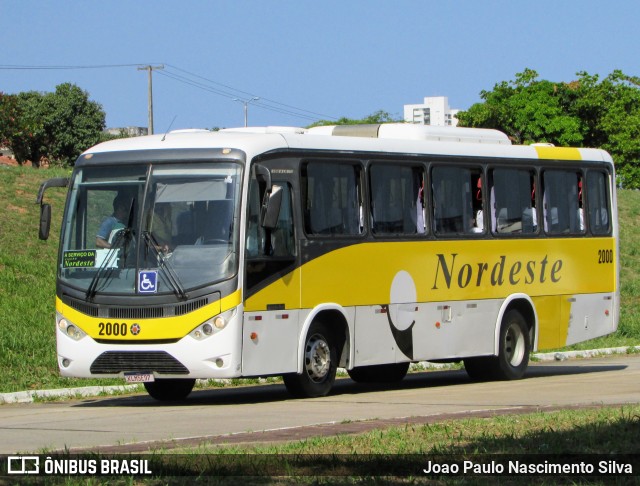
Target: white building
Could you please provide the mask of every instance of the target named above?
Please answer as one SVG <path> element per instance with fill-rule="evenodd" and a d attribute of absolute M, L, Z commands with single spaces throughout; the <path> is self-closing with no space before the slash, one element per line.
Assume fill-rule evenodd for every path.
<path fill-rule="evenodd" d="M 436 126 L 457 126 L 458 121 L 455 115 L 461 110 L 457 109 L 450 109 L 447 97 L 425 97 L 423 104 L 414 104 L 404 105 L 404 122 L 411 123 Z"/>
<path fill-rule="evenodd" d="M 148 131 L 147 127 L 143 127 L 129 126 L 130 127 L 108 128 L 104 131 L 110 135 L 119 136 L 135 137 L 148 135 Z"/>

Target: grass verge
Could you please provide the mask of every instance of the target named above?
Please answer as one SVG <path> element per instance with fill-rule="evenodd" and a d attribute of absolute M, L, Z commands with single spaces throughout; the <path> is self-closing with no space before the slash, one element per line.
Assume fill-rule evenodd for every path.
<path fill-rule="evenodd" d="M 598 407 L 576 410 L 542 411 L 519 415 L 506 415 L 490 418 L 469 418 L 422 425 L 408 424 L 359 434 L 315 438 L 278 444 L 225 447 L 204 444 L 196 448 L 157 450 L 150 454 L 129 456 L 147 459 L 154 477 L 129 482 L 104 478 L 93 483 L 68 478 L 63 484 L 148 484 L 152 485 L 193 484 L 636 484 L 637 475 L 629 474 L 627 466 L 640 468 L 640 405 Z M 509 474 L 509 467 L 515 463 L 519 466 L 532 463 L 543 466 L 547 463 L 573 465 L 594 464 L 593 474 Z M 459 465 L 461 474 L 426 474 L 425 469 L 434 465 Z M 471 462 L 476 467 L 461 473 L 465 461 Z M 499 475 L 496 465 L 503 465 L 503 473 Z M 620 469 L 611 469 L 613 461 Z"/>

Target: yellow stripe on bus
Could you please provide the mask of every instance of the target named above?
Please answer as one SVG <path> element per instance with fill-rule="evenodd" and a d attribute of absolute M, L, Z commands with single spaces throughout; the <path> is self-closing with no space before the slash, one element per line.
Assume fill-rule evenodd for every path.
<path fill-rule="evenodd" d="M 241 291 L 237 290 L 231 294 L 189 313 L 180 316 L 144 319 L 140 318 L 128 318 L 124 319 L 112 318 L 97 318 L 88 316 L 64 304 L 60 299 L 56 297 L 56 310 L 94 339 L 129 341 L 133 342 L 138 341 L 181 339 L 199 325 L 224 311 L 232 309 L 241 303 Z M 132 324 L 138 324 L 139 332 L 135 336 L 131 331 Z M 114 331 L 116 322 L 118 326 L 117 335 Z M 122 334 L 123 328 L 127 332 Z"/>
<path fill-rule="evenodd" d="M 616 241 L 612 238 L 580 238 L 550 239 L 528 239 L 460 241 L 390 242 L 365 243 L 341 248 L 314 259 L 247 299 L 244 310 L 253 311 L 266 309 L 268 304 L 285 304 L 285 308 L 312 308 L 318 304 L 334 302 L 344 306 L 373 305 L 390 303 L 390 291 L 393 280 L 399 272 L 407 272 L 415 284 L 417 302 L 437 302 L 504 298 L 513 293 L 524 293 L 531 296 L 566 295 L 605 292 L 614 292 L 616 288 L 614 263 L 601 257 L 606 253 L 614 255 Z"/>
<path fill-rule="evenodd" d="M 240 289 L 227 296 L 222 298 L 220 301 L 220 313 L 225 312 L 234 308 L 238 306 L 242 301 L 242 293 Z"/>
<path fill-rule="evenodd" d="M 557 160 L 582 160 L 582 157 L 578 148 L 565 147 L 561 147 L 541 146 L 536 145 L 534 147 L 538 155 L 538 159 Z"/>

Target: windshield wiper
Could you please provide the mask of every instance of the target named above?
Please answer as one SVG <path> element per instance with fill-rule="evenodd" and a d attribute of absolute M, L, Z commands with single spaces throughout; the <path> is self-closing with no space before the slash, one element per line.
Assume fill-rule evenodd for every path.
<path fill-rule="evenodd" d="M 187 300 L 188 296 L 180 282 L 179 278 L 173 269 L 166 256 L 159 250 L 158 251 L 159 244 L 153 235 L 148 231 L 143 231 L 142 234 L 146 247 L 151 249 L 160 264 L 160 268 L 165 269 L 166 278 L 176 295 L 182 300 Z"/>
<path fill-rule="evenodd" d="M 125 232 L 127 238 L 130 238 L 130 229 L 124 229 L 118 233 L 109 250 L 109 251 L 93 277 L 86 292 L 87 299 L 92 300 L 97 291 L 97 284 L 102 275 L 103 271 L 109 267 L 109 271 L 108 275 L 111 275 L 114 267 L 112 263 L 122 240 L 125 238 Z"/>

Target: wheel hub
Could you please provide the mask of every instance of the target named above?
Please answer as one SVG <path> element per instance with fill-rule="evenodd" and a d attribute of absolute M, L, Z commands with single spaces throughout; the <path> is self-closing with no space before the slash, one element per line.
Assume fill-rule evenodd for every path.
<path fill-rule="evenodd" d="M 520 365 L 524 357 L 525 342 L 523 333 L 518 325 L 510 325 L 506 333 L 504 347 L 506 359 L 512 366 L 516 367 Z"/>
<path fill-rule="evenodd" d="M 308 341 L 305 353 L 305 363 L 306 371 L 310 378 L 315 382 L 322 381 L 327 375 L 329 371 L 331 363 L 330 353 L 330 349 L 327 343 L 322 336 L 314 335 Z"/>

